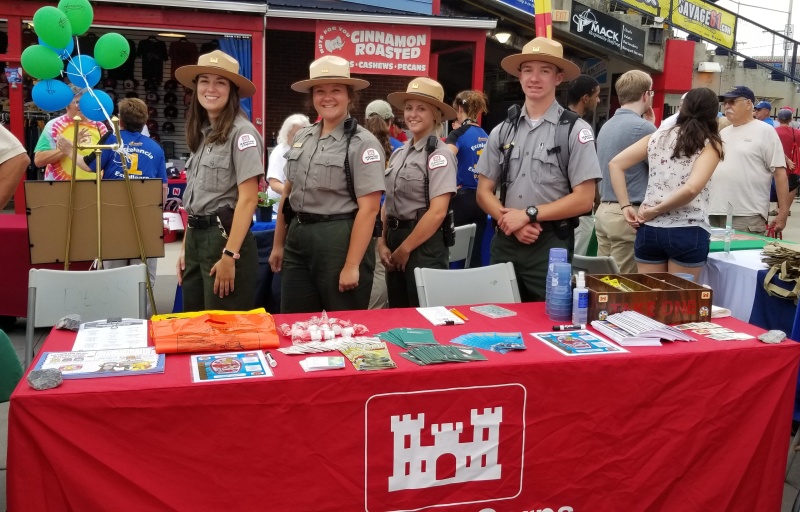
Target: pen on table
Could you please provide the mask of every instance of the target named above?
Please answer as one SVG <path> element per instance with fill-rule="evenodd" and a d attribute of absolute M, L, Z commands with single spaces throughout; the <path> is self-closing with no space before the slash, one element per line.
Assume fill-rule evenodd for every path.
<path fill-rule="evenodd" d="M 449 311 L 461 319 L 465 321 L 466 321 L 469 319 L 455 308 L 453 308 Z"/>
<path fill-rule="evenodd" d="M 275 367 L 277 366 L 277 362 L 269 352 L 265 350 L 264 353 L 270 367 Z"/>
<path fill-rule="evenodd" d="M 583 324 L 570 324 L 566 325 L 555 325 L 551 328 L 555 331 L 579 330 L 585 329 L 587 325 Z"/>

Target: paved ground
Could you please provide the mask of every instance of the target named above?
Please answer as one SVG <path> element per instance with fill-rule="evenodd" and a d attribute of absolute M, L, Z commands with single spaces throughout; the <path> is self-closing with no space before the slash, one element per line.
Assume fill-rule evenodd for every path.
<path fill-rule="evenodd" d="M 154 292 L 157 309 L 160 313 L 172 311 L 175 291 L 177 283 L 175 275 L 175 263 L 180 250 L 180 241 L 165 245 L 165 258 L 159 260 L 156 284 Z M 5 510 L 6 496 L 5 474 L 6 470 L 6 455 L 8 439 L 7 431 L 8 417 L 8 403 L 2 403 L 0 407 L 0 510 Z M 800 455 L 795 459 L 784 487 L 783 503 L 780 512 L 792 512 L 792 505 L 800 490 Z M 800 242 L 800 202 L 795 202 L 792 210 L 793 214 L 790 218 L 784 236 L 786 241 Z M 21 360 L 24 347 L 25 331 L 25 319 L 19 319 L 14 327 L 7 333 L 11 339 Z M 36 335 L 35 350 L 39 349 L 42 341 L 49 331 L 49 328 L 37 329 Z"/>

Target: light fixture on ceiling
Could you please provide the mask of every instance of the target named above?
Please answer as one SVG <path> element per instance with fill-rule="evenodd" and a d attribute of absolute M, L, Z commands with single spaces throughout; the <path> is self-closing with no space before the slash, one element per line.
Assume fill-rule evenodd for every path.
<path fill-rule="evenodd" d="M 495 38 L 499 43 L 504 44 L 508 43 L 512 36 L 513 35 L 509 32 L 496 32 L 494 35 Z"/>
<path fill-rule="evenodd" d="M 164 32 L 162 33 L 158 33 L 157 35 L 162 37 L 179 38 L 185 38 L 186 36 L 185 34 L 169 32 Z"/>

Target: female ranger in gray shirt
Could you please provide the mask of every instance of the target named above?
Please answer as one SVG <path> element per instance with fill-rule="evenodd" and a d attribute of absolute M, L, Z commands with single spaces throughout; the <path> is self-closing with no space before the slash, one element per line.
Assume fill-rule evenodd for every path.
<path fill-rule="evenodd" d="M 310 64 L 310 79 L 293 83 L 292 89 L 299 92 L 310 92 L 314 107 L 322 120 L 299 132 L 286 155 L 286 178 L 270 261 L 273 272 L 281 271 L 281 311 L 285 313 L 364 309 L 368 307 L 372 286 L 375 261 L 372 237 L 384 187 L 383 181 L 385 162 L 384 150 L 370 132 L 356 124 L 349 111 L 356 99 L 356 91 L 369 86 L 367 81 L 350 77 L 349 62 L 340 57 L 325 56 Z"/>
<path fill-rule="evenodd" d="M 452 196 L 456 191 L 456 157 L 438 137 L 436 132 L 442 121 L 456 118 L 456 111 L 442 101 L 444 92 L 440 83 L 428 78 L 416 78 L 409 83 L 406 92 L 396 92 L 389 95 L 388 100 L 394 107 L 403 110 L 405 123 L 411 132 L 413 138 L 392 154 L 386 178 L 386 199 L 383 209 L 384 220 L 383 235 L 378 242 L 381 261 L 387 269 L 386 277 L 390 307 L 419 307 L 414 271 L 416 267 L 445 269 L 448 265 L 448 250 L 442 229 Z"/>
<path fill-rule="evenodd" d="M 250 227 L 257 204 L 258 182 L 263 173 L 263 141 L 256 129 L 241 113 L 239 99 L 254 95 L 256 88 L 252 82 L 238 73 L 239 62 L 219 50 L 199 56 L 197 65 L 182 66 L 175 71 L 176 79 L 188 90 L 193 90 L 186 130 L 187 143 L 192 153 L 187 163 L 187 185 L 184 197 L 189 226 L 184 236 L 182 251 L 177 263 L 178 283 L 182 285 L 184 311 L 219 310 L 246 311 L 254 307 L 258 260 L 256 243 Z"/>

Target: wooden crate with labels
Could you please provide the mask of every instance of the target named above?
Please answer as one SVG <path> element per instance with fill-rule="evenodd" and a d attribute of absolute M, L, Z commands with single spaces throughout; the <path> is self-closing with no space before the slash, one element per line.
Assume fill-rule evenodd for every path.
<path fill-rule="evenodd" d="M 628 310 L 634 310 L 665 324 L 677 324 L 698 321 L 710 321 L 712 305 L 712 290 L 670 273 L 649 273 L 647 274 L 614 274 L 608 275 L 598 274 L 586 276 L 586 286 L 589 290 L 589 321 L 605 319 L 608 315 Z"/>

